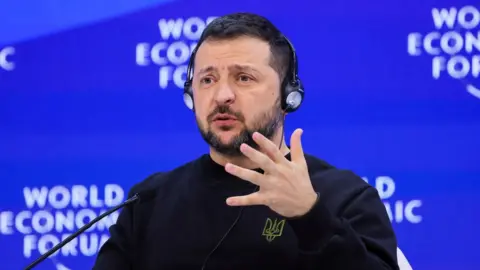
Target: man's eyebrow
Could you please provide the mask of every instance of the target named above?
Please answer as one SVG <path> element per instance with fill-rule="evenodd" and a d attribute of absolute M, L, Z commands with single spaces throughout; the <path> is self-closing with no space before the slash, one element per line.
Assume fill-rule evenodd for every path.
<path fill-rule="evenodd" d="M 201 68 L 198 73 L 200 75 L 202 74 L 211 72 L 216 70 L 218 69 L 213 66 L 206 66 L 208 67 Z"/>
<path fill-rule="evenodd" d="M 248 71 L 253 72 L 257 72 L 258 74 L 259 71 L 251 66 L 247 65 L 235 64 L 230 66 L 227 68 L 231 71 L 243 71 L 247 72 Z M 218 68 L 217 68 L 213 66 L 209 66 L 202 68 L 198 71 L 198 75 L 200 75 L 211 72 L 218 71 Z"/>
<path fill-rule="evenodd" d="M 247 65 L 234 64 L 236 65 L 233 65 L 229 66 L 230 71 L 231 70 L 240 71 L 247 71 L 260 72 L 251 66 Z"/>

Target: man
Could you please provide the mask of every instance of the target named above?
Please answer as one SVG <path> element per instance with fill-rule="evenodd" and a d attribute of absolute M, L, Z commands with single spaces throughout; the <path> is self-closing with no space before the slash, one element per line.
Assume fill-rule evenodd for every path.
<path fill-rule="evenodd" d="M 100 250 L 94 270 L 153 269 L 322 269 L 357 270 L 398 269 L 396 255 L 396 238 L 383 205 L 375 189 L 351 172 L 338 170 L 317 158 L 303 153 L 301 142 L 302 129 L 298 129 L 292 134 L 289 148 L 284 141 L 283 122 L 286 113 L 298 108 L 302 95 L 301 84 L 296 76 L 294 50 L 286 39 L 267 19 L 253 14 L 237 13 L 218 18 L 207 26 L 191 59 L 191 74 L 188 78 L 185 91 L 187 105 L 193 109 L 201 134 L 210 147 L 210 153 L 171 171 L 153 175 L 131 189 L 130 195 L 145 190 L 156 190 L 155 198 L 123 210 L 116 224 L 110 228 L 111 237 Z"/>

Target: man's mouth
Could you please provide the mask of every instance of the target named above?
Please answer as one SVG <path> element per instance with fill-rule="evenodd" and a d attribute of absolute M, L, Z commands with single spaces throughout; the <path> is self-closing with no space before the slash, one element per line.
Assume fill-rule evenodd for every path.
<path fill-rule="evenodd" d="M 236 121 L 237 119 L 237 118 L 231 115 L 227 114 L 217 114 L 213 119 L 213 121 Z"/>

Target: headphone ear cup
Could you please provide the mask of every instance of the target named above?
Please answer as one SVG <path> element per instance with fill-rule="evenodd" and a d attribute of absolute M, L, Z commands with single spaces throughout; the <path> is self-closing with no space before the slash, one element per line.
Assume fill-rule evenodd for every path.
<path fill-rule="evenodd" d="M 190 110 L 194 110 L 193 91 L 192 92 L 191 82 L 187 80 L 185 83 L 184 88 L 183 99 L 185 104 Z"/>
<path fill-rule="evenodd" d="M 291 113 L 297 110 L 303 102 L 304 94 L 303 86 L 300 80 L 297 80 L 294 82 L 287 83 L 283 89 L 284 89 L 282 105 L 283 110 L 288 113 Z"/>

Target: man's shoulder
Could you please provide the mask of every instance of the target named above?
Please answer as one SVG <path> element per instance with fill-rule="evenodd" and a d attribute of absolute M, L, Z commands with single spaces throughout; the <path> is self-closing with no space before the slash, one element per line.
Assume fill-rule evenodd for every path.
<path fill-rule="evenodd" d="M 339 201 L 347 200 L 368 189 L 373 187 L 352 171 L 350 170 L 340 169 L 315 156 L 306 154 L 305 155 L 312 184 L 316 190 L 326 197 L 331 197 L 332 200 Z"/>
<path fill-rule="evenodd" d="M 204 157 L 202 156 L 183 164 L 173 169 L 166 171 L 157 172 L 150 175 L 140 182 L 136 183 L 130 190 L 129 194 L 131 195 L 142 191 L 149 190 L 155 190 L 166 189 L 170 188 L 173 184 L 181 184 L 187 179 L 186 175 L 191 173 L 201 160 Z"/>

